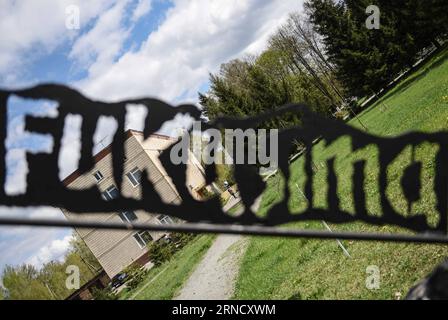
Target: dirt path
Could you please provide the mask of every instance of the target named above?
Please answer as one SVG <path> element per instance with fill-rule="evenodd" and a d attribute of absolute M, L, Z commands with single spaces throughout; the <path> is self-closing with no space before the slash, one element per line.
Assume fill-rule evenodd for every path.
<path fill-rule="evenodd" d="M 238 272 L 240 259 L 245 250 L 247 241 L 242 236 L 236 235 L 219 235 L 193 273 L 184 285 L 180 293 L 175 299 L 182 300 L 201 299 L 199 300 L 216 299 L 221 300 L 231 298 L 234 290 L 234 286 Z"/>
<path fill-rule="evenodd" d="M 212 300 L 210 299 L 223 300 L 230 299 L 234 292 L 234 288 L 239 269 L 241 259 L 246 249 L 248 243 L 247 238 L 239 235 L 219 235 L 207 252 L 204 257 L 188 280 L 187 280 L 176 299 L 177 300 L 190 300 L 194 299 L 205 300 Z M 261 198 L 257 199 L 252 207 L 253 211 L 257 211 Z"/>

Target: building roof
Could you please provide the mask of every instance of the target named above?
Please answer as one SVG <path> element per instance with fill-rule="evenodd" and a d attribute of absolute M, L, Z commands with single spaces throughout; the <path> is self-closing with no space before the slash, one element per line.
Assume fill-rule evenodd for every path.
<path fill-rule="evenodd" d="M 97 163 L 105 157 L 112 152 L 112 143 L 111 143 L 93 156 L 95 165 Z M 74 171 L 63 179 L 62 181 L 65 186 L 67 186 L 78 178 L 81 174 L 77 168 L 75 171 Z M 134 136 L 139 135 L 143 135 L 143 132 L 135 130 L 129 129 L 125 132 L 125 141 L 131 137 Z M 160 139 L 169 140 L 173 140 L 173 138 L 168 136 L 154 133 L 149 137 L 155 137 Z"/>

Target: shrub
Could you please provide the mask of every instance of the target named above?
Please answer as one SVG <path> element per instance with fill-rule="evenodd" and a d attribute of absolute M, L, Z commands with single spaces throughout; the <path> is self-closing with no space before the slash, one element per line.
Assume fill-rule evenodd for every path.
<path fill-rule="evenodd" d="M 159 241 L 151 243 L 149 246 L 148 253 L 151 261 L 155 266 L 159 266 L 160 265 L 171 258 L 175 251 L 175 247 L 170 244 L 170 243 L 163 240 L 159 240 Z"/>
<path fill-rule="evenodd" d="M 204 187 L 200 189 L 199 193 L 201 197 L 202 200 L 208 200 L 216 196 L 216 194 L 210 191 L 205 187 Z"/>
<path fill-rule="evenodd" d="M 169 260 L 174 254 L 174 253 L 183 248 L 186 244 L 192 240 L 195 236 L 194 234 L 182 233 L 172 233 L 165 237 L 160 239 L 156 242 L 152 242 L 149 246 L 148 252 L 151 262 L 156 266 L 158 266 Z"/>
<path fill-rule="evenodd" d="M 111 287 L 107 287 L 103 289 L 95 288 L 92 289 L 92 295 L 94 300 L 114 300 L 118 299 L 118 296 L 117 295 L 113 293 Z"/>
<path fill-rule="evenodd" d="M 335 118 L 340 120 L 344 120 L 350 115 L 348 111 L 346 110 L 339 110 L 334 113 Z"/>
<path fill-rule="evenodd" d="M 217 181 L 219 185 L 219 186 L 223 186 L 224 181 L 229 181 L 227 182 L 231 185 L 235 184 L 235 182 L 233 174 L 233 169 L 230 165 L 224 164 L 217 164 L 216 167 Z"/>
<path fill-rule="evenodd" d="M 143 269 L 140 265 L 132 264 L 123 271 L 128 275 L 128 279 L 126 282 L 126 286 L 130 289 L 134 289 L 143 281 L 147 274 L 147 270 Z"/>
<path fill-rule="evenodd" d="M 196 234 L 188 233 L 171 233 L 170 237 L 172 240 L 172 242 L 175 246 L 177 250 L 181 249 L 193 239 L 196 237 Z"/>

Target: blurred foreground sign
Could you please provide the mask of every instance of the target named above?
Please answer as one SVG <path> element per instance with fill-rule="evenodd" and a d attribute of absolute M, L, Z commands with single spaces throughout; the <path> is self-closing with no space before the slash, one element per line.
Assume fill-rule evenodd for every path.
<path fill-rule="evenodd" d="M 339 121 L 325 118 L 310 111 L 305 105 L 299 104 L 286 105 L 273 111 L 250 118 L 219 118 L 210 122 L 204 122 L 199 109 L 192 105 L 172 106 L 157 99 L 147 98 L 129 100 L 111 103 L 90 100 L 75 90 L 61 85 L 47 84 L 21 90 L 0 90 L 0 140 L 5 141 L 7 134 L 7 111 L 9 97 L 16 96 L 26 99 L 53 101 L 58 104 L 58 115 L 53 118 L 26 116 L 25 129 L 29 132 L 52 135 L 53 144 L 52 153 L 27 153 L 28 172 L 26 193 L 17 195 L 9 195 L 5 192 L 4 187 L 0 188 L 0 204 L 7 206 L 52 206 L 64 208 L 72 212 L 109 212 L 141 209 L 149 212 L 166 214 L 191 222 L 205 222 L 215 224 L 234 224 L 264 226 L 272 226 L 294 221 L 321 220 L 336 223 L 362 221 L 376 225 L 395 225 L 419 232 L 435 232 L 445 235 L 447 230 L 448 160 L 448 133 L 408 133 L 398 137 L 380 137 L 368 134 Z M 203 201 L 196 200 L 192 197 L 186 184 L 186 164 L 171 162 L 170 151 L 175 143 L 158 157 L 183 200 L 180 204 L 164 203 L 143 171 L 141 200 L 122 196 L 105 202 L 96 186 L 83 190 L 71 190 L 63 184 L 58 175 L 58 162 L 65 117 L 70 114 L 82 115 L 80 173 L 87 173 L 94 167 L 93 150 L 93 137 L 100 116 L 114 117 L 118 125 L 112 144 L 113 174 L 116 186 L 121 186 L 123 174 L 126 104 L 136 104 L 148 108 L 143 135 L 145 139 L 178 114 L 188 114 L 197 121 L 201 121 L 201 130 L 215 129 L 258 129 L 261 123 L 288 113 L 297 114 L 301 120 L 301 126 L 280 130 L 276 147 L 279 170 L 286 182 L 283 187 L 283 199 L 270 208 L 266 215 L 262 217 L 251 211 L 250 207 L 265 189 L 266 185 L 251 164 L 234 164 L 234 174 L 245 209 L 240 216 L 232 216 L 224 212 L 218 197 Z M 296 181 L 290 181 L 290 166 L 288 162 L 293 143 L 299 141 L 305 146 L 303 157 L 304 184 L 300 188 L 303 197 L 297 193 Z M 432 212 L 416 212 L 410 209 L 430 193 L 434 203 Z M 350 158 L 341 157 L 336 150 L 332 150 L 332 143 L 341 138 L 345 138 L 350 152 Z M 314 159 L 312 149 L 315 138 L 320 136 L 328 158 Z M 6 148 L 4 142 L 0 146 L 0 185 L 4 186 L 6 174 L 5 161 Z M 211 184 L 216 178 L 216 163 L 206 163 L 207 184 Z M 291 213 L 288 207 L 292 197 L 303 201 L 304 211 Z M 426 144 L 432 145 L 431 154 L 424 157 L 430 161 L 425 164 L 418 156 L 418 150 Z M 315 179 L 319 174 L 323 174 L 327 187 L 316 191 Z M 315 203 L 316 192 L 325 193 L 326 204 L 322 206 Z M 350 161 L 349 172 L 337 170 L 342 161 Z M 378 168 L 374 176 L 365 176 L 369 165 Z M 342 203 L 340 194 L 349 196 L 351 204 Z M 389 197 L 391 187 L 398 191 L 399 197 Z M 369 203 L 371 197 L 377 197 L 377 209 Z M 409 161 L 398 161 L 405 153 L 409 153 Z M 394 174 L 391 178 L 390 170 L 394 165 L 399 167 Z M 348 183 L 341 184 L 341 177 L 348 175 Z M 428 183 L 421 184 L 424 175 L 430 176 Z M 406 201 L 406 210 L 401 209 L 400 202 Z M 373 148 L 374 152 L 364 153 L 365 148 Z"/>

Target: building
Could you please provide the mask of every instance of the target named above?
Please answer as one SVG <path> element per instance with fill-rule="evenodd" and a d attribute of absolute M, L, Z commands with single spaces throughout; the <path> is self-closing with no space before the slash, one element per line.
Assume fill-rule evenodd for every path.
<path fill-rule="evenodd" d="M 126 177 L 123 179 L 122 192 L 124 196 L 137 198 L 141 197 L 140 183 L 141 171 L 146 168 L 150 179 L 163 201 L 170 203 L 179 203 L 180 199 L 177 190 L 158 159 L 160 152 L 176 141 L 172 137 L 154 134 L 143 142 L 143 133 L 129 129 L 126 133 L 124 172 Z M 112 278 L 132 263 L 138 263 L 142 265 L 150 261 L 147 252 L 147 244 L 152 241 L 158 241 L 165 233 L 158 232 L 142 231 L 138 232 L 125 230 L 85 229 L 77 228 L 76 231 L 95 256 L 109 277 Z M 90 173 L 80 174 L 77 170 L 64 179 L 64 183 L 68 188 L 79 189 L 84 189 L 96 184 L 105 200 L 118 196 L 118 190 L 113 180 L 111 145 L 94 155 L 95 165 Z M 66 210 L 62 210 L 65 216 L 69 220 L 116 222 L 122 221 L 129 222 L 141 222 L 157 224 L 168 224 L 174 222 L 170 216 L 152 214 L 142 211 L 126 211 L 114 213 L 91 213 L 81 214 L 71 213 Z M 194 197 L 200 198 L 200 192 L 205 186 L 205 180 L 203 168 L 190 152 L 190 163 L 187 170 L 187 182 Z"/>
<path fill-rule="evenodd" d="M 101 290 L 107 287 L 111 280 L 104 270 L 103 270 L 93 278 L 83 285 L 77 290 L 65 299 L 68 300 L 94 300 L 94 289 Z"/>

